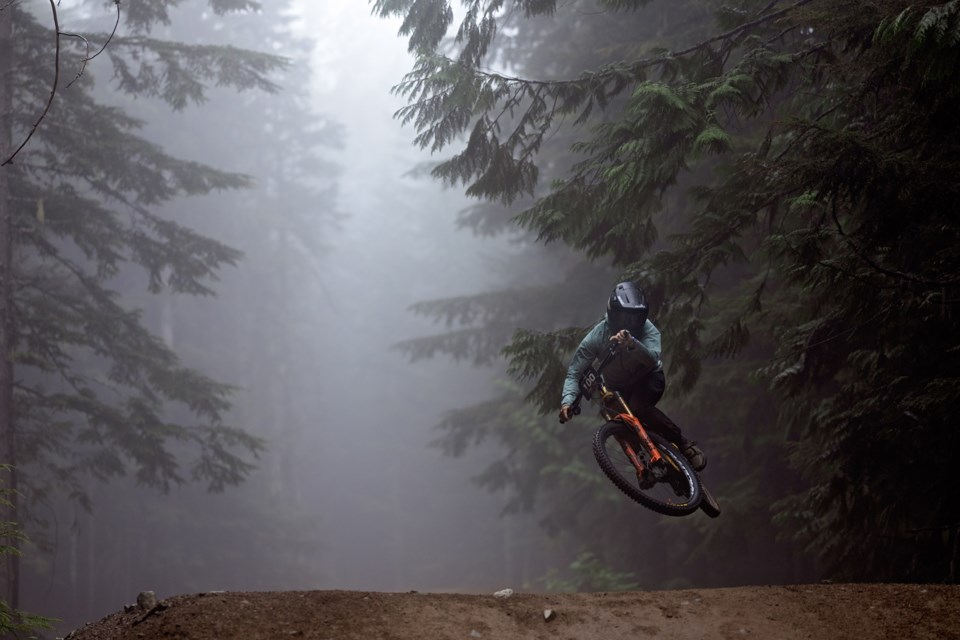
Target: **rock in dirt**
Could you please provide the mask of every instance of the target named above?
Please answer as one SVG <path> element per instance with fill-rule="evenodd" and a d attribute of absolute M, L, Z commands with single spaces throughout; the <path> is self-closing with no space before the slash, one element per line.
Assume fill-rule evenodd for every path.
<path fill-rule="evenodd" d="M 137 597 L 137 604 L 140 609 L 144 611 L 149 611 L 156 608 L 158 601 L 154 591 L 143 591 Z"/>
<path fill-rule="evenodd" d="M 513 589 L 508 588 L 500 590 L 494 593 L 494 597 L 501 599 L 505 599 L 511 597 L 514 593 Z"/>

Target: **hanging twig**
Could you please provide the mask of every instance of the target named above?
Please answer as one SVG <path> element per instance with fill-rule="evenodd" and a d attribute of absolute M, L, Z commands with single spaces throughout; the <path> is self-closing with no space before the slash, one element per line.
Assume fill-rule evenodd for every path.
<path fill-rule="evenodd" d="M 56 5 L 53 0 L 49 0 L 52 11 L 55 30 L 56 41 L 55 60 L 55 74 L 52 88 L 44 110 L 36 121 L 28 134 L 22 143 L 16 149 L 0 166 L 5 166 L 11 163 L 14 157 L 23 149 L 34 134 L 42 121 L 51 108 L 55 96 L 59 81 L 60 73 L 60 36 L 59 19 Z"/>
<path fill-rule="evenodd" d="M 81 77 L 85 69 L 86 63 L 91 57 L 89 58 L 90 44 L 87 38 L 80 34 L 66 32 L 62 32 L 60 35 L 67 37 L 71 37 L 79 39 L 83 41 L 86 49 L 87 56 L 82 61 L 82 65 L 80 70 L 74 78 L 65 86 L 68 88 L 77 80 Z"/>
<path fill-rule="evenodd" d="M 81 68 L 76 77 L 67 84 L 67 88 L 73 85 L 83 74 L 86 68 L 86 64 L 98 56 L 104 51 L 111 41 L 116 33 L 119 25 L 120 17 L 120 0 L 114 0 L 117 12 L 115 24 L 110 34 L 100 49 L 92 55 L 89 55 L 83 59 Z M 80 38 L 86 43 L 88 54 L 89 52 L 89 43 L 86 38 L 79 34 L 63 33 L 62 35 Z"/>
<path fill-rule="evenodd" d="M 86 38 L 78 34 L 64 32 L 60 31 L 59 17 L 55 0 L 49 0 L 52 12 L 56 40 L 54 68 L 55 72 L 51 91 L 43 111 L 34 123 L 26 137 L 7 159 L 2 162 L 0 166 L 11 164 L 15 156 L 25 147 L 36 131 L 42 121 L 50 111 L 59 85 L 61 49 L 60 40 L 61 36 L 74 37 L 81 39 L 87 44 L 87 49 L 89 53 L 89 43 Z M 117 18 L 113 30 L 101 49 L 94 54 L 83 59 L 83 66 L 76 76 L 66 87 L 70 86 L 83 74 L 87 62 L 101 54 L 112 39 L 118 28 L 120 17 L 120 0 L 113 0 L 117 10 Z M 3 5 L 0 10 L 5 9 L 13 4 L 16 0 L 10 0 L 7 4 Z"/>

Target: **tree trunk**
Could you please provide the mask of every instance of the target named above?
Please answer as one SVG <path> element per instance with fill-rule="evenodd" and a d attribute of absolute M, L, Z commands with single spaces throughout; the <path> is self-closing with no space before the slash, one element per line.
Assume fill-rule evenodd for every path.
<path fill-rule="evenodd" d="M 10 357 L 13 327 L 12 302 L 13 287 L 11 250 L 12 246 L 11 221 L 12 212 L 9 182 L 10 166 L 0 166 L 0 463 L 16 466 L 13 394 L 13 366 Z M 0 162 L 4 161 L 12 151 L 12 87 L 13 59 L 12 21 L 13 5 L 7 4 L 0 13 Z M 18 608 L 19 576 L 19 562 L 16 553 L 9 553 L 0 558 L 0 597 L 14 608 Z M 0 521 L 18 523 L 17 477 L 15 469 L 3 477 L 0 486 L 12 491 L 7 497 L 10 504 L 0 511 Z M 7 539 L 0 542 L 15 548 L 19 546 L 16 539 Z"/>

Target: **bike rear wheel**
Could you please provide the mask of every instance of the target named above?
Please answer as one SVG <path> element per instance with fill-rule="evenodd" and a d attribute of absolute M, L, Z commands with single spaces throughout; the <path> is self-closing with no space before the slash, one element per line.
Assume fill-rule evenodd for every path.
<path fill-rule="evenodd" d="M 593 444 L 594 454 L 599 465 L 607 477 L 627 496 L 644 506 L 658 513 L 671 516 L 683 516 L 694 512 L 699 506 L 702 496 L 699 478 L 690 464 L 675 446 L 656 433 L 647 433 L 663 458 L 657 470 L 650 463 L 650 455 L 633 428 L 619 421 L 611 421 L 601 426 L 595 434 Z M 636 469 L 621 446 L 621 441 L 628 443 L 644 466 L 650 470 L 643 478 L 638 476 Z"/>

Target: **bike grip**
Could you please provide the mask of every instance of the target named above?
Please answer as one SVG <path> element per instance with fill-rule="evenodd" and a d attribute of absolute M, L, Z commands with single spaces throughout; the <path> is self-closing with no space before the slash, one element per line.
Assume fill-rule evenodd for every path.
<path fill-rule="evenodd" d="M 570 413 L 573 415 L 579 415 L 581 410 L 580 409 L 580 402 L 583 396 L 582 391 L 578 392 L 573 402 L 570 406 Z"/>

